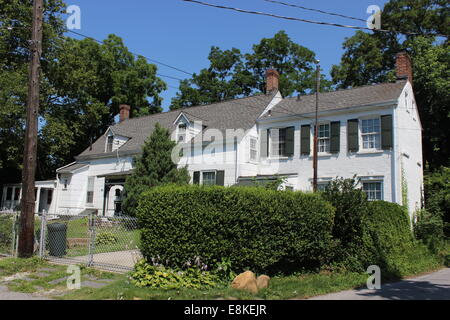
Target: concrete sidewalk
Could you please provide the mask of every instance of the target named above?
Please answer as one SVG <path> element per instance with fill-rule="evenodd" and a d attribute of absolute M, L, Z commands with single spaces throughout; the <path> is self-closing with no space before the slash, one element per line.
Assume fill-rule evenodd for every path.
<path fill-rule="evenodd" d="M 309 300 L 450 300 L 450 267 L 439 271 L 415 278 L 401 280 L 401 281 L 382 285 L 380 290 L 358 289 L 339 292 L 315 297 L 308 299 Z"/>

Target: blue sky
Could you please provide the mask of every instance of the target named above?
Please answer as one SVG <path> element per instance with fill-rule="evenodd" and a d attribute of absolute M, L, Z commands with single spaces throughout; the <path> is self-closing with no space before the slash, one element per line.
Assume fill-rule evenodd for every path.
<path fill-rule="evenodd" d="M 294 41 L 314 51 L 320 60 L 325 73 L 328 74 L 332 65 L 339 63 L 343 51 L 342 46 L 343 41 L 354 34 L 355 30 L 326 26 L 316 25 L 228 11 L 199 5 L 178 0 L 129 0 L 125 1 L 113 0 L 65 0 L 67 5 L 78 5 L 81 10 L 81 30 L 75 30 L 103 41 L 111 32 L 122 37 L 127 47 L 132 51 L 190 72 L 196 72 L 208 66 L 207 56 L 212 45 L 218 46 L 222 49 L 238 48 L 243 52 L 248 52 L 253 44 L 258 43 L 263 37 L 271 37 L 280 30 L 285 30 Z M 267 12 L 306 19 L 353 25 L 365 26 L 365 23 L 356 21 L 283 6 L 258 0 L 203 0 L 207 2 L 240 8 Z M 370 15 L 366 13 L 368 5 L 377 5 L 382 7 L 388 0 L 347 0 L 343 1 L 323 0 L 286 0 L 284 1 L 307 7 L 334 12 L 365 19 Z M 184 78 L 189 76 L 158 64 L 158 72 L 178 78 Z M 166 111 L 171 99 L 176 93 L 177 89 L 169 88 L 163 95 L 163 106 Z M 162 78 L 168 85 L 178 88 L 178 81 Z"/>

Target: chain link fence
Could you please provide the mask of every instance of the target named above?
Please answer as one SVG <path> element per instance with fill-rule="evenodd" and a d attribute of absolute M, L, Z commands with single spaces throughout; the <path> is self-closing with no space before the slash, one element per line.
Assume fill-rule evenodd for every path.
<path fill-rule="evenodd" d="M 43 215 L 41 223 L 43 232 L 40 237 L 39 251 L 41 257 L 59 263 L 75 263 L 115 271 L 125 271 L 132 270 L 136 262 L 141 259 L 139 248 L 140 235 L 136 218 L 126 217 L 103 217 L 92 214 L 83 216 L 64 215 L 50 216 Z"/>

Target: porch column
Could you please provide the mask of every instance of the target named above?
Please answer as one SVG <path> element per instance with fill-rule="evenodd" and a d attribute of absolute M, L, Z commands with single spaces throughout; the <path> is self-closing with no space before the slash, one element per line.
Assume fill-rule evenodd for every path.
<path fill-rule="evenodd" d="M 15 210 L 16 205 L 17 206 L 15 198 L 15 192 L 16 188 L 14 185 L 12 188 L 11 201 L 10 208 L 8 209 Z"/>
<path fill-rule="evenodd" d="M 4 205 L 5 207 L 6 195 L 7 191 L 7 187 L 3 187 L 3 192 L 1 201 L 0 206 L 0 210 L 3 210 Z"/>
<path fill-rule="evenodd" d="M 41 188 L 39 188 L 41 187 L 37 188 L 36 200 L 35 205 L 35 213 L 39 213 L 39 209 L 40 199 Z"/>

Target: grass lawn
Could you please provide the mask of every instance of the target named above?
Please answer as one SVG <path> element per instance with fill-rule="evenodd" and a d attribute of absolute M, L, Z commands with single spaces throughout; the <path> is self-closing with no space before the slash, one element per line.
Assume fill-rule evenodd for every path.
<path fill-rule="evenodd" d="M 104 300 L 108 299 L 129 300 L 137 299 L 148 300 L 200 300 L 223 299 L 268 299 L 272 300 L 277 299 L 305 298 L 317 295 L 358 287 L 366 283 L 367 278 L 367 274 L 348 273 L 346 274 L 309 274 L 300 276 L 276 277 L 271 280 L 270 288 L 262 290 L 255 295 L 242 291 L 235 290 L 229 287 L 223 287 L 199 290 L 200 289 L 188 289 L 170 290 L 147 288 L 138 288 L 131 284 L 127 275 L 105 287 L 100 289 L 84 288 L 70 293 L 60 298 L 70 300 Z"/>

